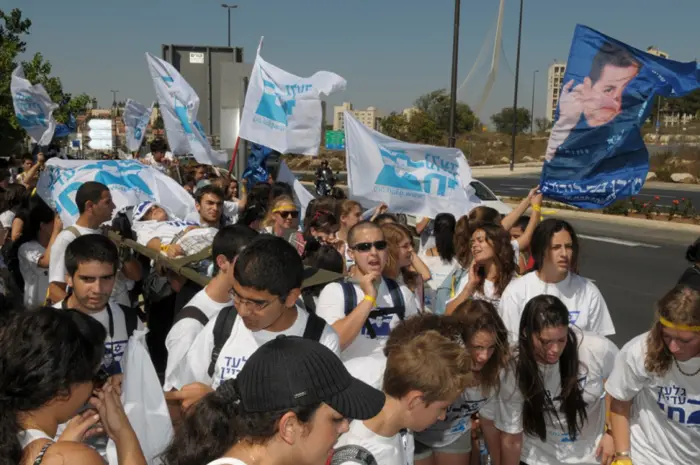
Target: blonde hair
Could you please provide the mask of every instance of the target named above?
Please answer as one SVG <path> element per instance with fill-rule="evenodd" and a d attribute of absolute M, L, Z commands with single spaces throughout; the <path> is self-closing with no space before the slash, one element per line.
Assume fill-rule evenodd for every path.
<path fill-rule="evenodd" d="M 394 223 L 385 223 L 380 226 L 388 245 L 388 258 L 384 270 L 384 274 L 393 279 L 401 274 L 404 278 L 404 282 L 413 290 L 418 283 L 418 273 L 413 272 L 406 268 L 399 268 L 398 262 L 399 244 L 405 239 L 412 240 L 412 235 L 410 231 L 402 225 Z"/>
<path fill-rule="evenodd" d="M 652 328 L 647 336 L 647 351 L 645 357 L 645 369 L 650 372 L 661 376 L 666 373 L 671 366 L 673 357 L 663 339 L 663 326 L 659 318 L 663 318 L 675 325 L 700 326 L 700 291 L 681 285 L 677 285 L 658 301 L 654 322 Z"/>
<path fill-rule="evenodd" d="M 355 207 L 362 208 L 360 203 L 356 201 L 347 199 L 349 200 L 343 200 L 340 204 L 338 209 L 339 217 L 341 217 L 349 215 Z"/>
<path fill-rule="evenodd" d="M 426 404 L 438 401 L 451 401 L 472 383 L 471 360 L 461 333 L 461 324 L 453 317 L 426 314 L 415 316 L 403 321 L 391 332 L 384 350 L 387 360 L 383 384 L 385 394 L 398 399 L 403 397 L 411 391 L 418 391 L 422 393 Z"/>
<path fill-rule="evenodd" d="M 285 205 L 293 205 L 296 211 L 297 208 L 293 198 L 283 195 L 274 199 L 268 210 L 262 223 L 262 227 L 268 227 L 273 225 L 275 221 L 274 214 L 278 209 Z"/>

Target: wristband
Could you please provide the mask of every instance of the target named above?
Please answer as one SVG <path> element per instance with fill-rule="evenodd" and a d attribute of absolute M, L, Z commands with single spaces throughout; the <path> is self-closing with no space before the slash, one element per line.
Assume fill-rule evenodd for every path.
<path fill-rule="evenodd" d="M 533 211 L 536 212 L 541 212 L 541 205 L 533 205 L 532 208 Z"/>
<path fill-rule="evenodd" d="M 373 297 L 368 295 L 365 295 L 363 299 L 363 300 L 368 301 L 374 306 L 376 305 L 376 298 Z"/>
<path fill-rule="evenodd" d="M 633 464 L 632 460 L 628 457 L 621 457 L 623 458 L 618 458 L 614 460 L 611 464 L 612 465 L 633 465 Z"/>
<path fill-rule="evenodd" d="M 163 252 L 167 252 L 168 248 L 169 250 L 169 245 L 167 244 L 161 244 L 160 249 Z"/>
<path fill-rule="evenodd" d="M 628 451 L 624 451 L 622 452 L 617 452 L 614 454 L 614 458 L 618 459 L 619 458 L 625 459 L 626 458 L 630 458 L 630 452 Z"/>

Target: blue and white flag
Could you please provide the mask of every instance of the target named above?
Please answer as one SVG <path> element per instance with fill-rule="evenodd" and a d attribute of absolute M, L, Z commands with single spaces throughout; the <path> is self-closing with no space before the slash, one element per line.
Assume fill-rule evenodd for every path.
<path fill-rule="evenodd" d="M 361 202 L 365 200 L 374 203 L 385 202 L 390 211 L 433 218 L 439 213 L 451 213 L 458 218 L 466 214 L 475 206 L 470 185 L 472 180 L 471 171 L 460 149 L 407 143 L 392 138 L 364 126 L 350 112 L 344 112 L 346 151 L 350 197 Z"/>
<path fill-rule="evenodd" d="M 27 132 L 34 142 L 41 146 L 47 146 L 52 140 L 56 126 L 56 122 L 52 114 L 59 106 L 53 102 L 44 88 L 41 84 L 32 85 L 25 77 L 23 67 L 21 63 L 12 73 L 11 82 L 11 92 L 16 116 L 22 128 Z"/>
<path fill-rule="evenodd" d="M 284 160 L 280 162 L 277 179 L 278 182 L 284 182 L 292 186 L 298 204 L 300 208 L 300 218 L 305 218 L 307 208 L 309 204 L 314 198 L 314 197 L 294 175 Z"/>
<path fill-rule="evenodd" d="M 145 135 L 152 111 L 153 105 L 149 108 L 136 101 L 131 99 L 127 99 L 123 112 L 123 121 L 125 126 L 126 136 L 126 144 L 130 152 L 138 151 Z"/>
<path fill-rule="evenodd" d="M 602 208 L 624 198 L 638 193 L 644 184 L 649 165 L 649 157 L 640 130 L 648 116 L 655 96 L 680 97 L 700 87 L 700 72 L 696 62 L 683 63 L 661 58 L 639 50 L 582 25 L 577 25 L 572 43 L 555 122 L 548 145 L 540 184 L 543 192 L 548 198 L 585 208 Z"/>
<path fill-rule="evenodd" d="M 247 159 L 247 166 L 241 177 L 247 180 L 249 189 L 259 183 L 264 183 L 268 181 L 270 175 L 266 165 L 266 160 L 273 152 L 273 150 L 263 145 L 252 143 L 250 153 Z"/>
<path fill-rule="evenodd" d="M 195 91 L 172 65 L 146 52 L 146 56 L 153 81 L 170 148 L 173 153 L 180 155 L 191 153 L 199 164 L 218 165 L 226 163 L 227 159 L 226 153 L 213 150 L 200 123 L 196 119 L 198 111 L 200 100 Z"/>
<path fill-rule="evenodd" d="M 65 137 L 75 132 L 77 128 L 77 123 L 75 118 L 73 114 L 70 114 L 69 117 L 68 122 L 64 124 L 62 123 L 58 123 L 55 130 L 54 135 L 55 138 Z"/>
<path fill-rule="evenodd" d="M 59 214 L 64 226 L 70 226 L 80 217 L 75 200 L 76 192 L 82 184 L 89 181 L 96 181 L 108 186 L 117 209 L 115 211 L 128 207 L 134 207 L 144 201 L 150 201 L 159 204 L 176 218 L 184 218 L 191 213 L 196 211 L 193 197 L 180 185 L 171 178 L 135 160 L 109 160 L 105 161 L 67 160 L 52 158 L 46 162 L 46 169 L 42 172 L 37 185 L 37 194 Z"/>
<path fill-rule="evenodd" d="M 338 75 L 327 71 L 319 71 L 307 79 L 289 73 L 263 60 L 260 54 L 262 43 L 261 39 L 248 88 L 240 126 L 239 136 L 249 141 L 269 147 L 281 153 L 291 153 L 309 155 L 317 155 L 321 141 L 321 132 L 324 125 L 322 111 L 321 94 L 329 95 L 334 92 L 345 89 L 346 81 Z"/>

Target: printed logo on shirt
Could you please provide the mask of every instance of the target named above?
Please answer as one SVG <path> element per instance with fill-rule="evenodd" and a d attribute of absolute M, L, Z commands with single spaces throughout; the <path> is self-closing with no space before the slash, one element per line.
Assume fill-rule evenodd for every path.
<path fill-rule="evenodd" d="M 569 314 L 570 324 L 575 325 L 581 313 L 580 311 L 569 311 Z"/>
<path fill-rule="evenodd" d="M 244 364 L 247 362 L 248 358 L 244 356 L 240 357 L 233 357 L 226 356 L 222 357 L 219 357 L 220 364 L 219 365 L 219 378 L 221 383 L 229 379 L 234 378 L 239 374 L 242 369 Z"/>
<path fill-rule="evenodd" d="M 686 389 L 675 385 L 669 386 L 662 386 L 658 387 L 657 398 L 657 403 L 662 411 L 666 413 L 669 420 L 693 428 L 700 428 L 700 398 L 689 398 Z"/>
<path fill-rule="evenodd" d="M 389 315 L 387 316 L 379 316 L 374 318 L 370 317 L 368 320 L 374 331 L 377 337 L 388 337 L 391 330 L 390 325 L 393 315 Z M 369 337 L 369 333 L 367 332 L 367 328 L 363 326 L 362 330 L 362 334 Z"/>
<path fill-rule="evenodd" d="M 127 346 L 128 340 L 105 342 L 105 353 L 103 357 L 103 363 L 102 361 L 103 368 L 111 374 L 119 374 L 123 372 L 121 362 Z"/>

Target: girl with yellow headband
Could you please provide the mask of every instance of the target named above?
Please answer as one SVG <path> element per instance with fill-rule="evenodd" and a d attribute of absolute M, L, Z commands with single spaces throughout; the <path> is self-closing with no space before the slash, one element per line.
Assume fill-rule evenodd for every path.
<path fill-rule="evenodd" d="M 284 195 L 276 198 L 271 205 L 262 224 L 262 233 L 272 234 L 279 237 L 284 237 L 291 230 L 297 230 L 299 222 L 299 211 L 293 199 Z"/>
<path fill-rule="evenodd" d="M 611 407 L 611 424 L 615 447 L 615 465 L 689 464 L 700 463 L 700 291 L 679 284 L 659 301 L 654 324 L 650 331 L 631 340 L 620 352 L 613 371 L 606 384 L 606 389 L 612 398 Z"/>

